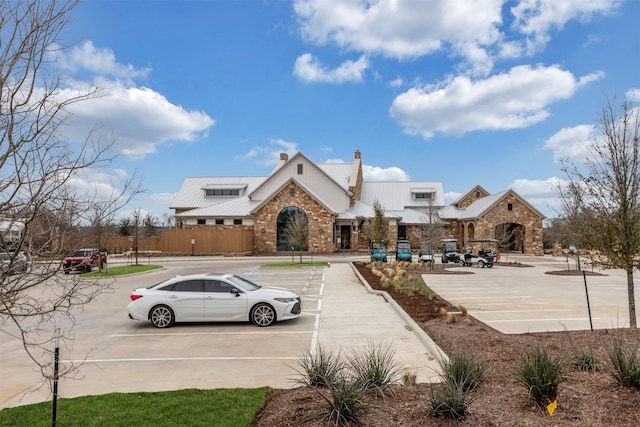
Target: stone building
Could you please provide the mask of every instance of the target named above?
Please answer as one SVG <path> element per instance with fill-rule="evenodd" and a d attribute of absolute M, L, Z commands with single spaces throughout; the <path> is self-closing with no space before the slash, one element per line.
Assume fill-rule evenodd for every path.
<path fill-rule="evenodd" d="M 505 242 L 510 249 L 532 254 L 542 254 L 542 215 L 511 189 L 492 196 L 478 185 L 450 205 L 445 207 L 442 183 L 437 181 L 367 182 L 363 180 L 361 153 L 356 151 L 352 163 L 315 163 L 299 152 L 290 158 L 284 153 L 269 176 L 257 177 L 187 177 L 170 206 L 174 211 L 176 228 L 247 228 L 253 231 L 253 252 L 257 254 L 272 254 L 292 250 L 283 233 L 292 214 L 299 212 L 305 216 L 308 224 L 308 245 L 303 250 L 325 253 L 339 251 L 366 251 L 369 247 L 367 224 L 374 215 L 374 205 L 379 202 L 389 223 L 389 249 L 394 249 L 396 240 L 405 238 L 412 240 L 414 248 L 419 246 L 422 229 L 428 224 L 440 223 L 445 226 L 448 234 L 462 243 L 475 238 L 493 238 L 498 234 L 509 234 Z"/>

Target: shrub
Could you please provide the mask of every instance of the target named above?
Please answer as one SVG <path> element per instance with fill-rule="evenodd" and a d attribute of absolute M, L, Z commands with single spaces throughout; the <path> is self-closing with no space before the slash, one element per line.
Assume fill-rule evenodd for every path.
<path fill-rule="evenodd" d="M 609 352 L 609 356 L 610 370 L 611 374 L 618 384 L 628 387 L 640 388 L 640 344 L 631 345 L 626 343 L 622 337 L 616 337 L 613 343 L 613 347 Z"/>
<path fill-rule="evenodd" d="M 430 402 L 433 413 L 436 417 L 442 416 L 449 419 L 458 419 L 464 416 L 468 408 L 472 401 L 470 394 L 464 391 L 461 386 L 444 382 L 440 384 L 433 384 L 430 388 Z"/>
<path fill-rule="evenodd" d="M 358 422 L 359 413 L 366 408 L 366 404 L 364 400 L 367 390 L 362 384 L 356 381 L 352 381 L 348 376 L 343 373 L 336 378 L 330 383 L 325 391 L 320 391 L 320 394 L 324 400 L 325 404 L 314 418 L 321 418 L 337 426 L 347 424 L 353 422 L 357 424 Z"/>
<path fill-rule="evenodd" d="M 353 353 L 348 358 L 349 364 L 352 370 L 356 382 L 360 383 L 367 390 L 374 390 L 383 395 L 388 386 L 398 383 L 405 369 L 397 365 L 395 361 L 395 351 L 390 344 L 386 346 L 377 346 L 370 342 L 363 353 Z"/>
<path fill-rule="evenodd" d="M 331 351 L 327 352 L 319 345 L 317 353 L 308 349 L 299 356 L 297 362 L 300 367 L 299 369 L 294 369 L 301 376 L 293 381 L 305 386 L 322 387 L 327 387 L 334 382 L 342 373 L 344 369 L 344 364 L 341 360 L 340 352 L 336 353 Z"/>
<path fill-rule="evenodd" d="M 401 380 L 402 380 L 402 384 L 406 386 L 411 386 L 416 385 L 417 381 L 417 374 L 413 371 L 406 371 L 404 372 L 403 372 Z"/>
<path fill-rule="evenodd" d="M 572 366 L 581 371 L 596 371 L 600 369 L 600 364 L 598 360 L 594 354 L 591 348 L 584 350 L 576 350 L 572 357 Z"/>
<path fill-rule="evenodd" d="M 534 349 L 528 349 L 523 352 L 515 373 L 517 381 L 526 388 L 537 405 L 543 408 L 552 402 L 556 400 L 558 393 L 560 384 L 563 380 L 563 364 L 561 360 L 557 358 L 551 358 L 545 349 L 539 346 Z"/>
<path fill-rule="evenodd" d="M 470 392 L 476 389 L 476 387 L 482 383 L 485 377 L 485 369 L 481 362 L 472 354 L 465 352 L 451 354 L 448 360 L 442 361 L 440 363 L 442 370 L 442 378 L 444 383 L 447 383 L 456 388 L 460 388 L 465 392 Z"/>

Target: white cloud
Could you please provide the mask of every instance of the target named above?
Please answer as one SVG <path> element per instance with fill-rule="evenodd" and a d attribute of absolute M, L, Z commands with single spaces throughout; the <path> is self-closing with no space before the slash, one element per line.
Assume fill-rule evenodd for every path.
<path fill-rule="evenodd" d="M 135 79 L 147 77 L 151 70 L 150 68 L 137 69 L 131 64 L 124 64 L 118 63 L 112 50 L 104 48 L 100 49 L 96 48 L 91 41 L 85 41 L 82 45 L 76 46 L 67 51 L 62 51 L 56 59 L 58 64 L 63 70 L 68 71 L 75 72 L 79 70 L 85 70 L 100 76 L 111 76 L 125 81 L 131 83 Z"/>
<path fill-rule="evenodd" d="M 551 31 L 562 29 L 567 22 L 574 20 L 587 22 L 595 15 L 604 15 L 616 12 L 621 0 L 521 0 L 513 7 L 507 8 L 504 0 L 440 0 L 418 1 L 379 0 L 359 1 L 311 0 L 297 0 L 294 5 L 302 36 L 306 41 L 321 46 L 334 44 L 344 50 L 402 60 L 408 60 L 443 51 L 461 58 L 463 62 L 459 68 L 473 75 L 486 75 L 493 69 L 494 57 L 513 58 L 538 52 L 549 42 Z M 511 28 L 505 28 L 505 22 L 512 23 Z"/>
<path fill-rule="evenodd" d="M 252 159 L 257 163 L 263 166 L 273 166 L 277 164 L 280 159 L 280 153 L 286 153 L 290 158 L 298 152 L 297 143 L 288 141 L 281 139 L 273 139 L 269 142 L 269 146 L 265 147 L 258 146 L 254 147 L 248 152 L 238 158 L 241 160 L 248 160 Z"/>
<path fill-rule="evenodd" d="M 148 88 L 127 88 L 115 85 L 111 87 L 100 96 L 71 105 L 68 109 L 71 116 L 65 131 L 70 140 L 81 141 L 89 130 L 98 127 L 101 133 L 115 138 L 115 148 L 118 153 L 129 159 L 140 159 L 151 153 L 155 152 L 158 145 L 172 140 L 191 141 L 206 134 L 209 128 L 216 122 L 203 112 L 187 111 L 180 106 L 170 102 L 162 95 Z M 81 92 L 71 89 L 61 91 L 61 96 L 71 97 Z"/>
<path fill-rule="evenodd" d="M 633 88 L 629 90 L 628 90 L 626 94 L 626 98 L 631 102 L 638 103 L 640 103 L 640 88 Z"/>
<path fill-rule="evenodd" d="M 158 145 L 171 141 L 192 141 L 205 135 L 216 122 L 203 112 L 185 110 L 182 106 L 171 103 L 165 96 L 149 88 L 136 86 L 135 79 L 146 78 L 151 70 L 150 68 L 139 69 L 130 64 L 119 64 L 112 50 L 96 48 L 92 42 L 88 41 L 71 49 L 58 52 L 56 59 L 60 65 L 62 71 L 73 74 L 74 78 L 61 80 L 68 86 L 61 87 L 58 95 L 61 100 L 81 96 L 89 91 L 96 90 L 98 95 L 71 105 L 67 109 L 71 116 L 62 130 L 70 141 L 83 141 L 90 130 L 98 130 L 100 137 L 115 140 L 114 148 L 118 154 L 130 159 L 140 159 L 151 153 L 155 152 Z"/>
<path fill-rule="evenodd" d="M 400 87 L 404 84 L 404 80 L 400 77 L 397 77 L 397 78 L 389 82 L 389 86 L 395 88 Z"/>
<path fill-rule="evenodd" d="M 548 108 L 553 102 L 571 97 L 582 84 L 601 77 L 599 73 L 591 74 L 576 80 L 571 72 L 563 70 L 557 66 L 543 67 L 518 66 L 511 69 L 508 73 L 498 74 L 483 80 L 473 80 L 464 76 L 456 77 L 440 87 L 429 86 L 413 88 L 395 98 L 390 109 L 390 114 L 409 134 L 419 134 L 428 139 L 438 132 L 447 135 L 461 135 L 467 132 L 477 130 L 502 130 L 528 127 L 544 120 L 550 115 Z"/>
<path fill-rule="evenodd" d="M 564 0 L 521 0 L 517 5 L 511 8 L 514 19 L 513 28 L 527 37 L 524 43 L 527 54 L 532 54 L 544 48 L 550 39 L 549 31 L 556 29 L 561 30 L 567 22 L 576 19 L 582 22 L 588 22 L 593 15 L 613 13 L 621 3 L 619 0 L 590 0 L 586 1 Z"/>
<path fill-rule="evenodd" d="M 345 61 L 338 67 L 334 69 L 329 69 L 321 65 L 318 60 L 307 52 L 296 59 L 294 67 L 293 74 L 304 81 L 312 83 L 316 82 L 341 84 L 347 82 L 358 82 L 362 81 L 364 72 L 369 66 L 368 60 L 365 56 L 361 56 L 357 61 Z"/>
<path fill-rule="evenodd" d="M 363 175 L 363 180 L 368 181 L 409 181 L 410 179 L 409 175 L 404 171 L 397 167 L 382 168 L 374 166 L 362 165 Z"/>
<path fill-rule="evenodd" d="M 554 161 L 559 162 L 562 160 L 576 160 L 585 159 L 589 153 L 589 147 L 593 145 L 596 134 L 596 128 L 592 125 L 585 124 L 569 128 L 564 128 L 557 132 L 546 141 L 544 147 L 546 149 L 553 150 L 554 154 Z"/>
<path fill-rule="evenodd" d="M 444 195 L 445 204 L 448 205 L 452 202 L 458 198 L 462 195 L 462 193 L 454 192 L 446 192 Z"/>
<path fill-rule="evenodd" d="M 458 0 L 454 2 L 447 0 L 418 1 L 410 2 L 388 0 L 349 2 L 338 2 L 331 0 L 300 0 L 295 2 L 294 9 L 299 18 L 302 34 L 307 40 L 322 45 L 332 42 L 346 49 L 401 59 L 409 59 L 432 53 L 441 49 L 444 42 L 489 44 L 495 42 L 499 36 L 497 26 L 501 21 L 501 10 L 502 0 L 488 0 L 480 2 L 473 0 Z"/>
<path fill-rule="evenodd" d="M 564 185 L 565 181 L 557 177 L 552 177 L 545 180 L 539 180 L 517 179 L 507 187 L 512 189 L 547 217 L 554 217 L 559 214 L 561 207 L 558 188 Z"/>

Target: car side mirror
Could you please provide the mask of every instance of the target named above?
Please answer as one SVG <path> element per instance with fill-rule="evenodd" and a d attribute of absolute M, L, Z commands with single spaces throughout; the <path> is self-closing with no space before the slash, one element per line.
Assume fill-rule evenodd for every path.
<path fill-rule="evenodd" d="M 237 297 L 241 296 L 240 295 L 240 291 L 238 289 L 234 288 L 232 289 L 231 289 L 230 293 L 235 295 Z"/>

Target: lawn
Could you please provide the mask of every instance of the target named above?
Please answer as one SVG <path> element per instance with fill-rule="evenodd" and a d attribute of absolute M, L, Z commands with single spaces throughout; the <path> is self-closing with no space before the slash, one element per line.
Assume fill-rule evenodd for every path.
<path fill-rule="evenodd" d="M 143 265 L 139 264 L 137 265 L 129 265 L 114 267 L 109 267 L 101 271 L 96 271 L 89 273 L 85 273 L 81 274 L 81 277 L 91 278 L 98 277 L 111 277 L 132 274 L 153 270 L 160 269 L 164 267 L 161 265 Z"/>
<path fill-rule="evenodd" d="M 57 425 L 66 427 L 119 426 L 176 426 L 181 425 L 196 426 L 249 426 L 265 400 L 267 387 L 252 389 L 219 389 L 207 390 L 189 389 L 167 392 L 115 393 L 58 400 Z M 0 410 L 0 426 L 27 426 L 32 427 L 52 425 L 52 402 L 39 403 Z"/>

